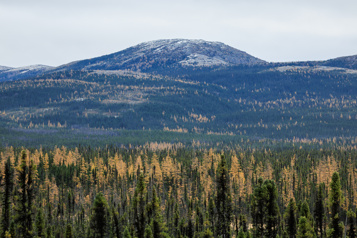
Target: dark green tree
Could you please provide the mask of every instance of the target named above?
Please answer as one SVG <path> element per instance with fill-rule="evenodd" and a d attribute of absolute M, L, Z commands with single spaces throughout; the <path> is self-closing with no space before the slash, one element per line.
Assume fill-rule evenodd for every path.
<path fill-rule="evenodd" d="M 300 209 L 300 213 L 299 214 L 301 218 L 303 216 L 310 220 L 312 219 L 308 203 L 306 202 L 308 201 L 304 201 L 301 205 Z"/>
<path fill-rule="evenodd" d="M 37 237 L 43 237 L 47 236 L 45 234 L 45 224 L 43 212 L 42 208 L 40 208 L 37 213 L 36 218 L 35 225 L 36 227 Z"/>
<path fill-rule="evenodd" d="M 356 238 L 356 229 L 355 222 L 356 214 L 351 210 L 349 210 L 347 214 L 348 220 L 348 228 L 349 226 L 348 230 L 347 235 L 349 238 Z"/>
<path fill-rule="evenodd" d="M 321 183 L 319 186 L 317 195 L 315 203 L 315 209 L 314 213 L 315 227 L 316 234 L 320 236 L 320 238 L 322 238 L 324 234 L 325 214 L 325 210 L 324 201 L 325 197 L 324 192 L 325 188 L 325 184 Z"/>
<path fill-rule="evenodd" d="M 340 224 L 340 212 L 342 200 L 342 194 L 339 174 L 337 172 L 333 173 L 332 180 L 330 184 L 330 191 L 329 198 L 331 213 L 330 229 L 328 233 L 329 233 L 329 237 L 334 238 L 338 238 L 342 237 L 342 232 L 343 232 L 342 228 Z"/>
<path fill-rule="evenodd" d="M 72 226 L 69 224 L 67 224 L 66 228 L 65 237 L 68 238 L 72 238 L 73 237 Z"/>
<path fill-rule="evenodd" d="M 4 180 L 4 181 L 2 185 L 4 187 L 3 191 L 2 206 L 1 229 L 1 237 L 4 238 L 5 236 L 6 230 L 7 232 L 10 228 L 10 208 L 11 200 L 10 200 L 13 187 L 13 171 L 10 160 L 9 157 L 5 163 Z"/>
<path fill-rule="evenodd" d="M 254 236 L 258 238 L 259 237 L 264 237 L 265 218 L 267 206 L 266 208 L 266 202 L 267 196 L 268 196 L 266 187 L 262 178 L 258 178 L 258 183 L 254 190 L 251 201 L 251 212 L 253 220 L 253 224 Z"/>
<path fill-rule="evenodd" d="M 132 236 L 130 234 L 128 227 L 125 227 L 123 234 L 123 237 L 126 238 L 131 238 Z"/>
<path fill-rule="evenodd" d="M 296 209 L 295 201 L 292 199 L 290 199 L 289 203 L 285 211 L 284 217 L 285 221 L 285 229 L 289 237 L 290 238 L 295 238 L 296 236 L 297 230 L 296 213 L 297 207 Z"/>
<path fill-rule="evenodd" d="M 146 198 L 145 193 L 146 195 L 145 187 L 145 183 L 143 174 L 140 174 L 139 177 L 135 191 L 133 202 L 133 210 L 134 224 L 136 232 L 136 236 L 139 238 L 144 238 L 145 228 L 145 219 L 146 213 L 145 215 Z"/>
<path fill-rule="evenodd" d="M 224 156 L 221 156 L 221 160 L 218 166 L 216 176 L 216 193 L 217 191 L 215 202 L 217 213 L 217 220 L 215 232 L 218 237 L 230 237 L 230 231 L 232 216 L 232 201 L 230 189 L 230 184 L 229 175 L 226 163 Z"/>
<path fill-rule="evenodd" d="M 90 222 L 91 233 L 93 238 L 104 238 L 107 232 L 107 216 L 108 210 L 107 212 L 108 207 L 107 202 L 103 194 L 102 193 L 98 193 L 95 199 L 92 209 L 92 214 Z"/>
<path fill-rule="evenodd" d="M 147 225 L 145 229 L 145 232 L 144 237 L 147 238 L 154 238 L 150 225 Z"/>
<path fill-rule="evenodd" d="M 155 238 L 159 238 L 166 237 L 167 235 L 166 230 L 167 232 L 167 229 L 162 216 L 160 206 L 160 201 L 158 197 L 157 196 L 156 190 L 157 189 L 153 188 L 153 194 L 151 204 L 148 204 L 151 211 L 152 212 L 150 224 L 151 226 L 152 233 Z"/>
<path fill-rule="evenodd" d="M 22 154 L 20 164 L 17 170 L 17 179 L 19 188 L 17 192 L 17 196 L 15 198 L 16 202 L 15 209 L 16 215 L 15 219 L 15 223 L 17 226 L 16 232 L 22 237 L 27 238 L 33 237 L 33 223 L 32 219 L 33 215 L 33 210 L 34 186 L 34 177 L 36 173 L 36 167 L 31 160 L 28 167 L 27 163 L 28 163 L 26 154 L 23 150 Z"/>
<path fill-rule="evenodd" d="M 276 238 L 279 226 L 279 215 L 280 217 L 279 208 L 277 202 L 278 195 L 277 190 L 276 183 L 272 180 L 266 180 L 264 183 L 266 187 L 267 191 L 266 212 L 266 237 L 272 238 Z"/>
<path fill-rule="evenodd" d="M 299 218 L 299 225 L 298 227 L 297 238 L 313 238 L 314 236 L 314 232 L 312 227 L 311 226 L 310 221 L 305 217 L 303 216 Z"/>
<path fill-rule="evenodd" d="M 117 238 L 121 238 L 121 224 L 119 219 L 119 215 L 117 211 L 116 212 L 113 206 L 112 210 L 113 222 L 114 236 Z"/>

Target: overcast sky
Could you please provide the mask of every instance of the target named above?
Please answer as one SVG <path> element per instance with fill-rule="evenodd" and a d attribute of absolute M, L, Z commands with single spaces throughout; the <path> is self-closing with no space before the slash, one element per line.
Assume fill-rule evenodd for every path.
<path fill-rule="evenodd" d="M 178 1 L 166 0 L 14 0 L 0 0 L 0 65 L 16 67 L 34 64 L 43 64 L 55 66 L 77 60 L 95 57 L 116 52 L 145 41 L 174 38 L 201 39 L 212 41 L 219 41 L 246 52 L 254 56 L 271 62 L 286 61 L 321 60 L 337 57 L 357 54 L 357 0 L 216 0 L 182 0 Z"/>

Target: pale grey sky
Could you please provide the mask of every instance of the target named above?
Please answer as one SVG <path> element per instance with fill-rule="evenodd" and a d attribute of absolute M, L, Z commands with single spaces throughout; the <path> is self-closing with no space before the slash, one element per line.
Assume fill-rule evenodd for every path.
<path fill-rule="evenodd" d="M 351 0 L 233 0 L 182 0 L 178 1 L 166 0 L 39 0 L 0 0 L 0 65 L 16 67 L 34 64 L 43 64 L 56 66 L 77 60 L 95 57 L 116 52 L 145 41 L 174 38 L 201 39 L 212 41 L 219 41 L 246 52 L 254 56 L 271 62 L 284 61 L 320 60 L 357 54 L 357 0 Z"/>

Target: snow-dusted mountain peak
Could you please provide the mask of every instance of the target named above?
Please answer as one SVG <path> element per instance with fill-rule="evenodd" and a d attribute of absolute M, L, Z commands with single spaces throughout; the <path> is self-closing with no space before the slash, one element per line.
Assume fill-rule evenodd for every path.
<path fill-rule="evenodd" d="M 4 66 L 0 66 L 0 71 L 4 71 L 12 69 L 11 67 Z"/>
<path fill-rule="evenodd" d="M 226 66 L 233 65 L 252 65 L 266 63 L 264 61 L 254 57 L 244 52 L 219 42 L 213 42 L 201 40 L 177 39 L 165 39 L 141 43 L 137 45 L 115 53 L 91 59 L 74 62 L 60 67 L 57 69 L 96 70 L 121 70 L 144 71 L 161 71 L 167 68 L 198 67 Z"/>
<path fill-rule="evenodd" d="M 54 67 L 43 65 L 41 65 L 37 64 L 39 65 L 34 65 L 26 66 L 22 67 L 12 68 L 7 67 L 7 69 L 1 70 L 1 67 L 0 70 L 0 81 L 15 80 L 29 77 L 34 76 L 40 73 L 53 69 Z"/>

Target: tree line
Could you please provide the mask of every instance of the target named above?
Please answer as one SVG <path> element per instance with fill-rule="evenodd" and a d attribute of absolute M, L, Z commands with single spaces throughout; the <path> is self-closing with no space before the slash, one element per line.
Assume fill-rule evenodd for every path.
<path fill-rule="evenodd" d="M 31 150 L 20 148 L 6 148 L 0 150 L 1 218 L 1 237 L 180 237 L 337 237 L 356 237 L 356 206 L 354 198 L 355 186 L 356 151 L 352 149 L 316 150 L 279 150 L 273 151 L 259 150 L 253 151 L 236 148 L 222 151 L 181 148 L 150 150 L 143 148 L 133 148 L 129 149 L 112 147 L 101 148 L 79 147 L 72 150 L 62 148 Z"/>

